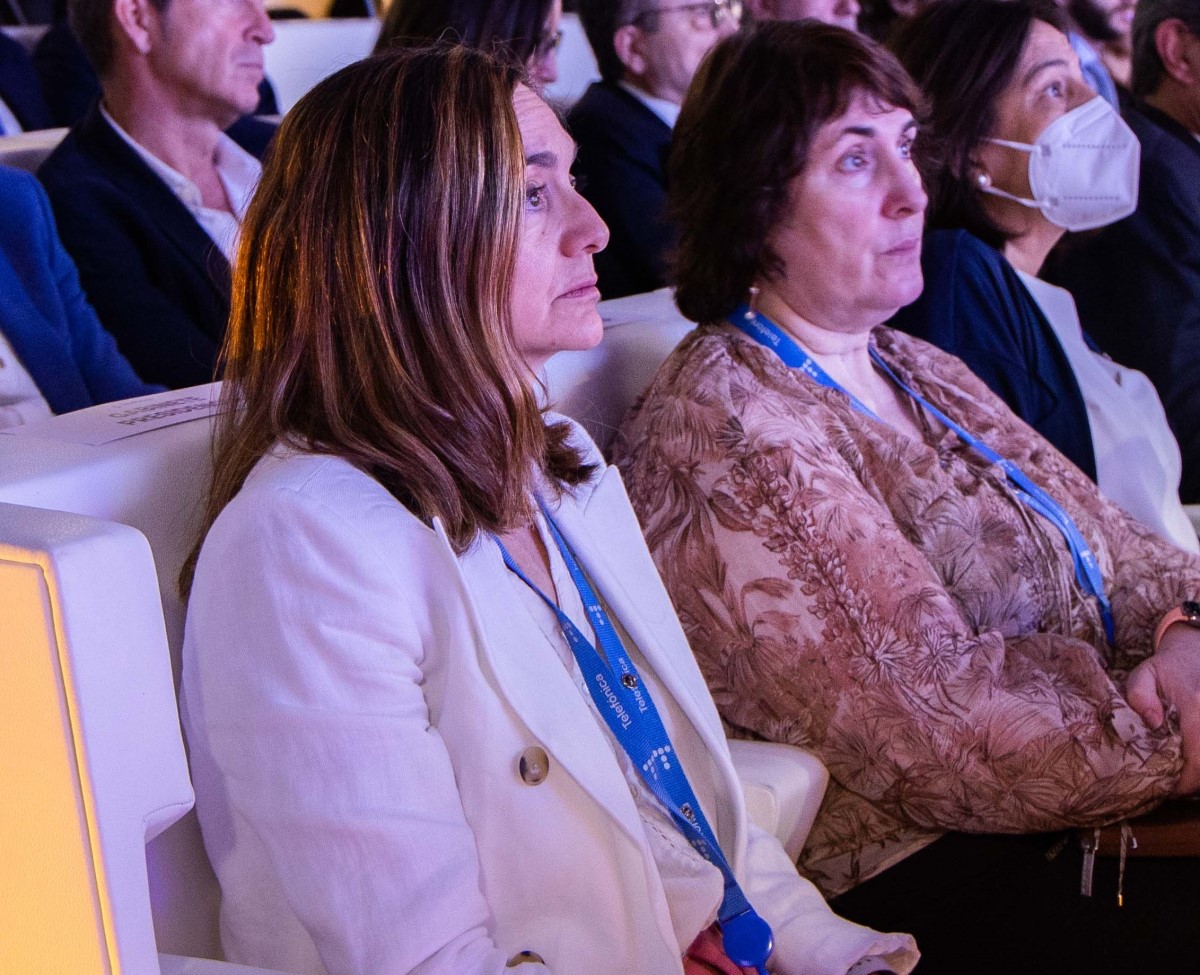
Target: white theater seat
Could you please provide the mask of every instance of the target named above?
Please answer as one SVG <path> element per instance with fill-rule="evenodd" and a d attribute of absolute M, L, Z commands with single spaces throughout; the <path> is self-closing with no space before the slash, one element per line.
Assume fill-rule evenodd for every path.
<path fill-rule="evenodd" d="M 175 589 L 179 569 L 194 540 L 211 462 L 210 426 L 217 386 L 166 393 L 92 408 L 0 434 L 0 620 L 4 621 L 5 702 L 0 719 L 0 972 L 153 975 L 250 975 L 252 970 L 222 964 L 217 934 L 218 893 L 194 815 L 174 696 L 184 611 Z M 600 348 L 556 364 L 550 387 L 596 433 L 610 435 L 626 407 L 676 341 L 692 327 L 675 314 L 668 295 L 606 304 L 607 339 Z M 741 742 L 732 747 L 755 821 L 776 834 L 793 855 L 800 850 L 824 791 L 825 771 L 809 754 L 786 746 Z"/>
<path fill-rule="evenodd" d="M 144 536 L 128 526 L 80 515 L 0 503 L 0 616 L 4 621 L 4 700 L 0 718 L 0 971 L 36 975 L 98 975 L 121 972 L 142 975 L 233 975 L 237 969 L 217 961 L 158 957 L 152 910 L 155 888 L 147 868 L 146 844 L 190 810 L 193 800 L 181 736 L 153 557 Z"/>
<path fill-rule="evenodd" d="M 303 19 L 273 21 L 275 40 L 263 49 L 266 75 L 274 88 L 281 113 L 286 113 L 305 93 L 319 82 L 343 67 L 370 55 L 381 27 L 378 18 L 340 18 L 336 19 Z"/>
<path fill-rule="evenodd" d="M 0 137 L 0 164 L 24 170 L 33 173 L 57 147 L 69 130 L 65 127 L 27 132 Z"/>
<path fill-rule="evenodd" d="M 663 361 L 695 324 L 682 316 L 675 307 L 671 289 L 665 288 L 654 292 L 601 302 L 599 307 L 604 324 L 604 339 L 598 347 L 584 352 L 563 352 L 554 356 L 547 365 L 544 376 L 549 400 L 559 410 L 583 424 L 606 456 L 618 426 L 635 399 L 642 393 Z"/>

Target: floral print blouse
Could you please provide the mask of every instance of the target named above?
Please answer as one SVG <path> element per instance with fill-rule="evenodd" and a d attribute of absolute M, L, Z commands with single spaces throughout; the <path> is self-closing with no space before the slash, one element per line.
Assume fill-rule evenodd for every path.
<path fill-rule="evenodd" d="M 1177 719 L 1151 730 L 1123 699 L 1122 679 L 1150 651 L 1154 624 L 1168 609 L 1200 594 L 1200 559 L 1171 546 L 1101 496 L 1093 483 L 1020 419 L 957 359 L 919 340 L 882 327 L 873 333 L 874 346 L 903 382 L 1020 467 L 1064 506 L 1094 548 L 1115 616 L 1115 646 L 1107 646 L 1097 604 L 1076 582 L 1071 555 L 1058 529 L 1019 501 L 1002 472 L 927 415 L 921 442 L 853 409 L 845 393 L 820 386 L 741 333 L 723 325 L 698 328 L 669 358 L 621 428 L 614 451 L 653 553 L 730 733 L 802 745 L 824 760 L 833 780 L 799 865 L 829 896 L 841 893 L 947 831 L 1025 833 L 1104 823 L 1143 812 L 1171 793 L 1182 763 Z"/>

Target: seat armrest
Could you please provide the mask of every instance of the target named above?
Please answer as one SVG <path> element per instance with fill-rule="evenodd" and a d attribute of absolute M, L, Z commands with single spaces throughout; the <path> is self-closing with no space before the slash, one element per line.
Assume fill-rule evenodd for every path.
<path fill-rule="evenodd" d="M 160 975 L 288 975 L 277 971 L 212 960 L 159 953 Z"/>
<path fill-rule="evenodd" d="M 795 860 L 802 850 L 822 802 L 828 782 L 828 773 L 824 765 L 813 754 L 799 747 L 778 743 L 732 739 L 729 744 L 733 762 L 744 789 L 748 814 L 754 823 L 777 837 L 788 854 Z"/>
<path fill-rule="evenodd" d="M 1200 504 L 1185 504 L 1182 508 L 1190 521 L 1194 530 L 1200 535 Z"/>

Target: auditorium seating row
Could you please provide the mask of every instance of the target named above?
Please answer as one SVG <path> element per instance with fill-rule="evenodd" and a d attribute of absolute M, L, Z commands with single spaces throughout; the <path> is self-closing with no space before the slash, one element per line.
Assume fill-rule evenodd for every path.
<path fill-rule="evenodd" d="M 341 18 L 283 20 L 274 22 L 275 40 L 264 48 L 265 71 L 273 86 L 281 112 L 288 111 L 304 93 L 335 70 L 370 54 L 378 34 L 381 22 L 376 18 Z M 547 95 L 558 103 L 569 105 L 579 98 L 590 83 L 598 78 L 596 64 L 577 15 L 567 14 L 561 20 L 563 38 L 558 53 L 559 79 L 547 88 Z M 45 30 L 44 26 L 4 27 L 5 31 L 31 50 Z M 8 138 L 0 137 L 0 162 L 4 162 Z M 288 6 L 305 6 L 295 0 L 289 0 Z"/>
<path fill-rule="evenodd" d="M 4 622 L 5 700 L 0 719 L 0 970 L 35 975 L 122 973 L 138 975 L 254 975 L 255 970 L 221 963 L 216 927 L 218 893 L 191 808 L 193 798 L 175 700 L 184 614 L 174 583 L 195 532 L 210 461 L 210 427 L 217 385 L 109 404 L 0 434 L 0 617 Z M 582 422 L 604 447 L 621 417 L 663 358 L 693 326 L 676 313 L 668 290 L 602 304 L 606 338 L 596 350 L 556 355 L 545 379 L 549 399 Z M 797 856 L 816 815 L 828 779 L 824 767 L 808 752 L 773 743 L 733 742 L 735 762 L 745 783 L 751 816 Z"/>

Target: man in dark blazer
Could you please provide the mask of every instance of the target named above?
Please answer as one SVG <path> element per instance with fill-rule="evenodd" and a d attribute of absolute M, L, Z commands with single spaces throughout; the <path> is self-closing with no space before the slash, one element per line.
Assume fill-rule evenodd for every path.
<path fill-rule="evenodd" d="M 43 96 L 40 82 L 29 54 L 19 42 L 0 32 L 0 99 L 14 117 L 19 127 L 16 131 L 31 131 L 53 127 L 49 110 Z M 0 135 L 14 135 L 13 127 L 0 124 Z"/>
<path fill-rule="evenodd" d="M 72 24 L 101 80 L 103 97 L 38 171 L 51 199 L 63 241 L 76 261 L 89 299 L 133 366 L 145 380 L 176 388 L 211 381 L 229 310 L 230 262 L 240 222 L 260 171 L 259 162 L 274 128 L 251 118 L 232 124 L 256 107 L 262 74 L 262 48 L 274 35 L 260 0 L 239 4 L 217 4 L 205 0 L 69 0 Z"/>
<path fill-rule="evenodd" d="M 118 350 L 114 339 L 103 329 L 83 293 L 75 267 L 59 241 L 46 195 L 34 177 L 22 171 L 0 166 L 0 338 L 8 349 L 0 351 L 0 426 L 13 426 L 52 413 L 60 413 L 152 392 L 156 389 L 143 383 Z"/>
<path fill-rule="evenodd" d="M 582 191 L 608 225 L 611 235 L 608 247 L 594 258 L 601 293 L 605 299 L 654 290 L 665 285 L 665 260 L 674 240 L 674 230 L 665 218 L 666 182 L 665 162 L 674 124 L 687 89 L 703 55 L 722 37 L 733 32 L 739 24 L 728 0 L 713 0 L 709 4 L 659 5 L 647 0 L 580 0 L 579 13 L 603 80 L 592 85 L 568 114 L 568 126 L 580 149 L 574 169 Z"/>
<path fill-rule="evenodd" d="M 1184 458 L 1180 496 L 1184 503 L 1200 503 L 1200 141 L 1200 70 L 1193 55 L 1200 50 L 1200 5 L 1194 0 L 1140 0 L 1134 21 L 1133 100 L 1122 112 L 1142 145 L 1139 202 L 1135 214 L 1090 236 L 1068 242 L 1048 275 L 1074 293 L 1084 328 L 1113 359 L 1145 372 L 1156 385 Z"/>

